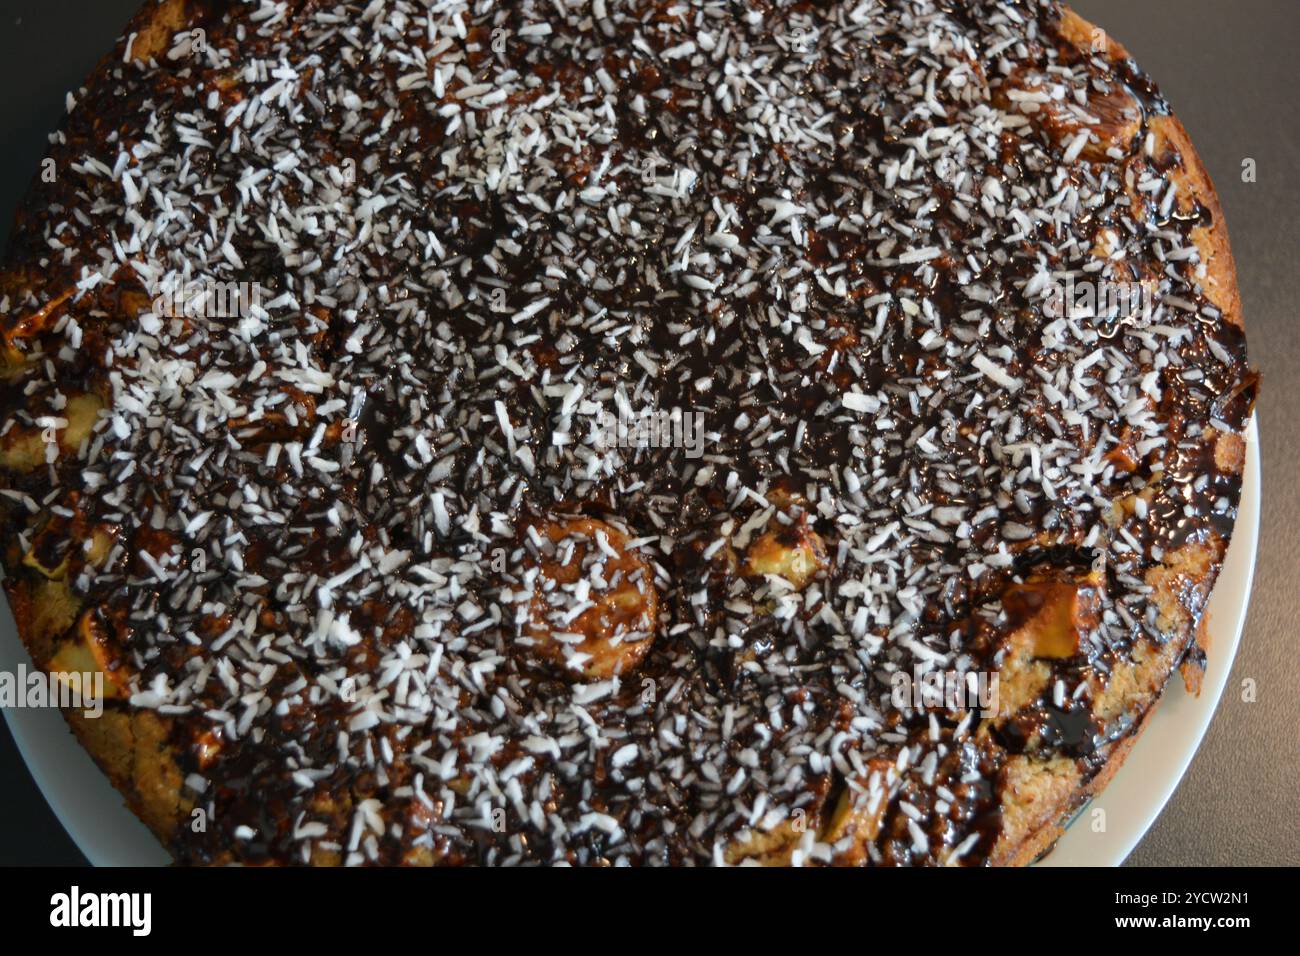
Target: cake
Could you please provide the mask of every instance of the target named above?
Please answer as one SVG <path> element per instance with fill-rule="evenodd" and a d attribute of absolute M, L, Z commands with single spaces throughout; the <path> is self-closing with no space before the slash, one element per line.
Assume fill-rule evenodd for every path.
<path fill-rule="evenodd" d="M 1206 661 L 1203 612 L 1232 535 L 1255 388 L 1224 217 L 1205 167 L 1160 93 L 1117 41 L 1051 0 L 420 2 L 150 0 L 78 93 L 20 210 L 0 274 L 5 399 L 0 427 L 0 495 L 8 601 L 34 663 L 57 679 L 101 681 L 103 715 L 65 708 L 70 729 L 179 864 L 1014 865 L 1035 861 L 1126 757 L 1176 670 L 1194 691 Z"/>

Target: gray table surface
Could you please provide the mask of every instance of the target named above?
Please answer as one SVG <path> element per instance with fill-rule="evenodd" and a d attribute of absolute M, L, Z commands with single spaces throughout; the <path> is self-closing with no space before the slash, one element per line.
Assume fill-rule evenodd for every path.
<path fill-rule="evenodd" d="M 1188 129 L 1216 183 L 1229 224 L 1239 271 L 1251 357 L 1264 374 L 1259 416 L 1263 478 L 1261 541 L 1248 621 L 1231 679 L 1213 723 L 1179 790 L 1129 860 L 1130 865 L 1300 864 L 1300 667 L 1297 663 L 1293 601 L 1300 547 L 1293 541 L 1300 532 L 1300 451 L 1295 434 L 1300 422 L 1300 347 L 1296 324 L 1300 295 L 1300 131 L 1296 57 L 1300 47 L 1300 4 L 1293 0 L 1075 0 L 1075 9 L 1122 41 L 1159 85 Z M 13 210 L 44 152 L 45 135 L 59 121 L 65 91 L 77 87 L 140 0 L 0 0 L 0 133 L 0 234 L 6 234 Z M 41 799 L 0 723 L 0 802 L 6 811 L 0 824 L 0 864 L 78 863 L 83 861 Z M 1242 701 L 1241 683 L 1249 677 L 1258 686 L 1255 702 Z M 1248 157 L 1257 163 L 1257 182 L 1243 182 L 1242 164 Z"/>

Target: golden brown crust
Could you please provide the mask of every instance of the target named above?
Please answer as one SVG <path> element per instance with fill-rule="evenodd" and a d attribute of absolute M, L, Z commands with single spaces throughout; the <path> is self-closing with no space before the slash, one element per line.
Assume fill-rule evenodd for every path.
<path fill-rule="evenodd" d="M 1208 298 L 1220 308 L 1229 323 L 1244 328 L 1237 274 L 1226 222 L 1218 196 L 1208 172 L 1184 126 L 1174 114 L 1150 117 L 1148 126 L 1156 138 L 1155 154 L 1170 150 L 1182 158 L 1182 162 L 1172 173 L 1179 185 L 1180 203 L 1198 203 L 1210 212 L 1211 224 L 1208 228 L 1200 227 L 1193 231 L 1193 237 L 1207 271 L 1204 286 Z M 1100 28 L 1090 23 L 1067 6 L 1062 6 L 1061 37 L 1074 44 L 1083 53 L 1099 52 L 1112 62 L 1119 63 L 1129 58 L 1130 54 L 1124 46 Z"/>
<path fill-rule="evenodd" d="M 127 33 L 130 44 L 130 54 L 133 61 L 143 62 L 158 59 L 164 55 L 171 46 L 174 35 L 183 29 L 189 21 L 189 12 L 186 0 L 158 0 L 151 10 L 149 4 L 138 14 Z"/>
<path fill-rule="evenodd" d="M 1180 200 L 1190 206 L 1198 204 L 1209 211 L 1211 219 L 1210 227 L 1199 226 L 1191 232 L 1206 271 L 1202 284 L 1207 298 L 1220 308 L 1226 321 L 1240 328 L 1244 327 L 1238 279 L 1225 218 L 1219 198 L 1208 173 L 1185 128 L 1175 115 L 1154 117 L 1150 125 L 1156 137 L 1156 153 L 1168 148 L 1183 159 L 1171 173 L 1179 188 Z"/>
<path fill-rule="evenodd" d="M 91 717 L 78 707 L 61 709 L 75 736 L 126 800 L 128 807 L 167 845 L 184 815 L 192 808 L 192 801 L 183 793 L 183 776 L 169 741 L 171 721 L 148 710 L 135 709 L 114 701 L 110 692 L 112 676 L 105 676 L 104 713 Z M 33 571 L 25 578 L 5 582 L 20 636 L 37 666 L 53 674 L 66 671 L 57 661 L 58 648 L 76 642 L 77 604 L 62 582 L 46 580 Z M 95 668 L 93 661 L 83 666 Z"/>
<path fill-rule="evenodd" d="M 129 710 L 110 707 L 98 718 L 85 717 L 80 711 L 65 711 L 65 716 L 78 740 L 95 760 L 124 798 L 131 811 L 143 821 L 165 846 L 171 843 L 177 830 L 187 818 L 194 805 L 183 788 L 183 778 L 168 741 L 172 722 L 147 710 Z"/>
<path fill-rule="evenodd" d="M 1122 766 L 1156 711 L 1154 704 L 1126 738 L 1115 745 L 1102 769 L 1086 783 L 1061 789 L 1049 788 L 1045 794 L 1044 805 L 1036 813 L 1024 814 L 1025 825 L 1015 838 L 1001 839 L 990 858 L 990 866 L 1028 866 L 1035 862 L 1051 849 L 1064 833 L 1082 806 L 1102 792 Z"/>

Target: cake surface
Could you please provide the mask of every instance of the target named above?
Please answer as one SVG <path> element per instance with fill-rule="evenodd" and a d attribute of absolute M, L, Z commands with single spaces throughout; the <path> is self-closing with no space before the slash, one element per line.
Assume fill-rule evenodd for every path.
<path fill-rule="evenodd" d="M 1038 857 L 1120 764 L 1177 668 L 1194 689 L 1205 658 L 1197 631 L 1233 529 L 1254 391 L 1223 210 L 1184 129 L 1120 44 L 1048 0 L 889 0 L 830 3 L 150 0 L 80 92 L 19 215 L 0 275 L 5 396 L 0 441 L 6 589 L 24 644 L 49 673 L 103 675 L 104 715 L 64 711 L 74 732 L 179 863 L 1024 864 Z"/>

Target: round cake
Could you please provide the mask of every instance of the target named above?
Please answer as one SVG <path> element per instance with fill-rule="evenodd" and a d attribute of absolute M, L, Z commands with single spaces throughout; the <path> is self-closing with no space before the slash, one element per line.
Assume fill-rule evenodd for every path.
<path fill-rule="evenodd" d="M 151 0 L 78 93 L 22 206 L 0 275 L 4 387 L 0 493 L 8 599 L 32 660 L 59 685 L 99 691 L 99 708 L 66 706 L 70 728 L 178 862 L 198 864 L 1024 864 L 1037 859 L 1121 764 L 1176 669 L 1194 690 L 1205 660 L 1200 621 L 1232 533 L 1255 389 L 1224 218 L 1204 166 L 1160 93 L 1115 40 L 1049 0 L 457 2 L 453 0 Z"/>

